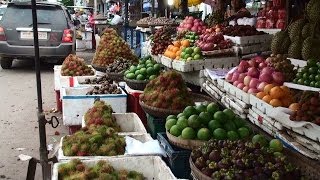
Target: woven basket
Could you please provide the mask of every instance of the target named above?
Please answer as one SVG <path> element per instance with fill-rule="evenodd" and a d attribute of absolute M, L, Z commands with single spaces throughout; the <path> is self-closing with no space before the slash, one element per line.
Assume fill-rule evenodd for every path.
<path fill-rule="evenodd" d="M 149 114 L 156 117 L 165 118 L 170 115 L 177 115 L 183 111 L 183 109 L 179 110 L 172 110 L 160 108 L 150 106 L 146 104 L 140 100 L 139 101 L 139 102 L 144 111 Z M 211 97 L 195 93 L 191 93 L 192 99 L 195 102 L 203 102 L 207 101 L 212 102 L 213 100 Z M 130 87 L 129 84 L 128 86 Z M 140 97 L 139 99 L 141 99 Z"/>
<path fill-rule="evenodd" d="M 178 147 L 185 149 L 192 150 L 197 148 L 201 146 L 205 143 L 205 141 L 197 140 L 188 140 L 176 137 L 172 135 L 167 131 L 166 132 L 167 136 L 170 142 L 171 143 Z"/>
<path fill-rule="evenodd" d="M 182 110 L 171 110 L 159 108 L 153 107 L 146 104 L 140 100 L 139 101 L 139 103 L 143 110 L 148 114 L 152 116 L 161 118 L 165 118 L 170 115 L 175 115 L 179 114 Z M 140 99 L 142 98 L 138 98 Z"/>
<path fill-rule="evenodd" d="M 106 71 L 106 67 L 100 67 L 92 64 L 92 66 L 95 70 L 105 73 Z"/>
<path fill-rule="evenodd" d="M 149 28 L 149 25 L 147 24 L 139 24 L 141 23 L 138 24 L 137 22 L 137 26 L 140 27 L 145 28 Z"/>
<path fill-rule="evenodd" d="M 119 82 L 119 81 L 123 81 L 124 77 L 124 73 L 116 73 L 106 72 L 106 73 L 111 80 Z"/>
<path fill-rule="evenodd" d="M 209 177 L 204 174 L 199 170 L 198 169 L 194 164 L 192 161 L 191 157 L 190 156 L 189 160 L 191 171 L 192 174 L 196 180 L 211 180 L 213 179 Z"/>
<path fill-rule="evenodd" d="M 146 86 L 147 85 L 149 81 L 134 80 L 128 79 L 125 77 L 123 78 L 126 83 L 130 88 L 134 90 L 138 90 L 143 91 Z"/>

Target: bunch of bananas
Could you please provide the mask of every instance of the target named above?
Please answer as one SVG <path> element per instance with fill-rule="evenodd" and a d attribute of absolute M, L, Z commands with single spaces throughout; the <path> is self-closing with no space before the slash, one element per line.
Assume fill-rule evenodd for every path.
<path fill-rule="evenodd" d="M 194 6 L 201 4 L 204 0 L 188 0 L 188 5 L 189 7 Z M 181 0 L 174 0 L 174 6 L 175 8 L 179 8 L 180 4 L 181 4 Z"/>

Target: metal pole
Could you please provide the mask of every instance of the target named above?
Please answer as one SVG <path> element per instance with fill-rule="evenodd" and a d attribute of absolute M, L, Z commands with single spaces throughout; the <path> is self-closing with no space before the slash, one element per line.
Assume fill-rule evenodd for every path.
<path fill-rule="evenodd" d="M 48 155 L 46 137 L 46 128 L 45 126 L 47 122 L 43 113 L 42 101 L 41 80 L 39 50 L 38 29 L 37 21 L 36 0 L 31 0 L 32 11 L 33 25 L 34 46 L 35 56 L 35 66 L 36 76 L 37 88 L 38 110 L 38 119 L 39 129 L 40 149 L 39 147 L 40 155 L 40 163 L 42 167 L 42 175 L 44 180 L 49 180 L 51 176 L 50 172 L 50 168 L 51 168 L 48 162 Z"/>

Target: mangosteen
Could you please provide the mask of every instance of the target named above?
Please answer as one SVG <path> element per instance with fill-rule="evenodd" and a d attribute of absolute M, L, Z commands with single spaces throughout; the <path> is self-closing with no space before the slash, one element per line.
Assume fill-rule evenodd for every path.
<path fill-rule="evenodd" d="M 249 179 L 251 179 L 253 177 L 254 173 L 252 169 L 246 169 L 247 170 L 244 170 L 243 174 L 245 174 L 243 175 Z"/>
<path fill-rule="evenodd" d="M 202 167 L 201 172 L 207 176 L 211 177 L 210 176 L 212 175 L 213 171 L 213 170 L 207 167 L 204 168 L 203 169 Z"/>
<path fill-rule="evenodd" d="M 222 177 L 222 175 L 220 171 L 216 171 L 212 173 L 211 178 L 214 179 L 221 179 Z"/>
<path fill-rule="evenodd" d="M 245 169 L 245 165 L 243 161 L 240 159 L 238 159 L 235 164 L 237 168 L 242 170 Z"/>
<path fill-rule="evenodd" d="M 197 158 L 201 157 L 202 154 L 200 150 L 198 149 L 194 150 L 191 152 L 191 157 L 193 161 L 194 162 L 195 162 Z"/>
<path fill-rule="evenodd" d="M 212 161 L 219 162 L 221 159 L 220 152 L 218 150 L 214 150 L 210 152 L 212 153 L 209 154 L 209 159 Z"/>
<path fill-rule="evenodd" d="M 206 162 L 203 157 L 198 157 L 200 158 L 197 158 L 195 162 L 195 166 L 199 169 L 201 169 L 205 167 L 206 166 Z"/>

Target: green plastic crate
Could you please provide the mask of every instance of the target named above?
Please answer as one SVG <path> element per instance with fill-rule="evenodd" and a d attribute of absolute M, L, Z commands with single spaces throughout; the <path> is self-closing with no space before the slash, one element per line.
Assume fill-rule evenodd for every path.
<path fill-rule="evenodd" d="M 163 118 L 154 117 L 148 114 L 147 115 L 147 120 L 148 130 L 152 137 L 152 138 L 156 139 L 157 137 L 157 133 L 163 132 L 167 131 L 165 129 L 165 124 L 166 120 Z"/>

